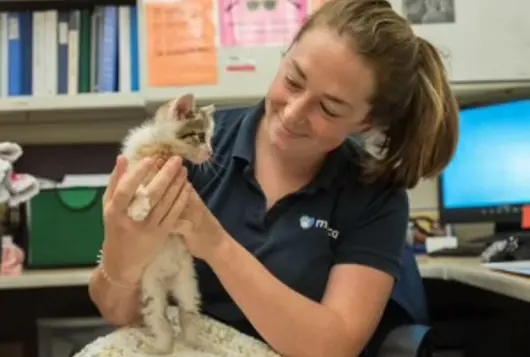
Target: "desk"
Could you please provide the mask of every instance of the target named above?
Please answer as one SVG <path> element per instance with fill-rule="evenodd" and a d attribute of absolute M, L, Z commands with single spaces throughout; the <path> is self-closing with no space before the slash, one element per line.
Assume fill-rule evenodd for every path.
<path fill-rule="evenodd" d="M 25 356 L 30 357 L 36 356 L 36 347 L 33 342 L 36 335 L 34 323 L 36 317 L 73 317 L 77 313 L 79 317 L 96 316 L 98 311 L 91 303 L 86 290 L 93 268 L 77 269 L 29 270 L 17 277 L 0 277 L 0 305 L 13 306 L 13 301 L 31 308 L 25 311 L 26 316 L 20 316 L 20 310 L 12 309 L 12 315 L 4 318 L 17 322 L 18 326 L 14 329 L 12 324 L 6 326 L 6 331 L 1 331 L 5 338 L 13 340 L 22 339 L 25 350 Z M 521 277 L 484 268 L 476 258 L 433 258 L 418 255 L 417 260 L 422 277 L 435 281 L 452 281 L 498 294 L 519 300 L 523 304 L 530 302 L 530 278 Z M 523 335 L 512 341 L 514 330 L 507 327 L 514 325 L 512 321 L 515 316 L 528 320 L 527 315 L 516 310 L 515 314 L 508 314 L 507 321 L 491 323 L 479 321 L 479 325 L 488 327 L 488 333 L 480 332 L 474 341 L 485 350 L 495 352 L 495 344 L 506 345 L 517 345 L 526 340 L 527 325 L 519 329 Z M 499 328 L 506 330 L 510 336 L 499 343 Z M 457 326 L 466 331 L 474 331 L 475 327 L 469 327 L 458 322 Z M 477 355 L 486 356 L 510 355 L 502 351 L 495 355 L 486 354 L 482 352 Z M 452 297 L 459 301 L 463 297 L 457 293 Z M 493 345 L 484 346 L 483 341 L 492 341 Z M 460 310 L 456 310 L 455 317 L 461 317 Z M 524 353 L 516 356 L 529 356 L 526 350 Z M 481 296 L 471 301 L 483 300 Z M 452 325 L 449 333 L 454 334 Z M 441 313 L 446 318 L 446 310 Z"/>
<path fill-rule="evenodd" d="M 417 259 L 422 277 L 427 278 L 455 281 L 475 287 L 479 288 L 527 302 L 530 302 L 530 278 L 496 271 L 481 266 L 480 262 L 478 258 L 449 258 L 445 257 L 441 258 L 432 258 L 425 256 L 419 256 Z"/>
<path fill-rule="evenodd" d="M 38 357 L 38 326 L 37 321 L 41 319 L 67 318 L 82 319 L 99 315 L 97 309 L 93 304 L 89 297 L 87 285 L 91 277 L 92 269 L 79 269 L 27 270 L 22 275 L 13 277 L 5 276 L 0 277 L 0 306 L 4 307 L 1 320 L 8 323 L 0 324 L 0 356 L 25 357 Z"/>
<path fill-rule="evenodd" d="M 30 270 L 26 271 L 20 276 L 4 276 L 0 277 L 0 294 L 2 290 L 9 290 L 35 288 L 49 288 L 58 287 L 79 286 L 88 285 L 89 280 L 93 269 L 86 268 L 82 269 L 64 269 L 42 270 Z"/>
<path fill-rule="evenodd" d="M 425 278 L 456 281 L 465 284 L 518 299 L 530 303 L 530 278 L 523 277 L 505 273 L 497 272 L 481 266 L 478 258 L 432 258 L 425 256 L 418 256 L 417 259 L 421 275 Z M 14 277 L 0 277 L 0 290 L 8 290 L 34 288 L 46 288 L 87 285 L 92 272 L 92 267 L 82 269 L 31 270 L 24 272 L 22 276 Z"/>

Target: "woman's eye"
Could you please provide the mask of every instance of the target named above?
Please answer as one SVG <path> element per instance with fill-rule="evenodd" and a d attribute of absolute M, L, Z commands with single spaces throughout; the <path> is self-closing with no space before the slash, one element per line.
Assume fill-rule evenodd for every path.
<path fill-rule="evenodd" d="M 301 87 L 297 82 L 292 79 L 286 76 L 285 81 L 288 87 L 295 89 L 300 89 Z"/>
<path fill-rule="evenodd" d="M 335 113 L 327 108 L 325 105 L 321 104 L 321 108 L 322 110 L 325 114 L 326 115 L 330 117 L 336 117 L 339 115 Z"/>

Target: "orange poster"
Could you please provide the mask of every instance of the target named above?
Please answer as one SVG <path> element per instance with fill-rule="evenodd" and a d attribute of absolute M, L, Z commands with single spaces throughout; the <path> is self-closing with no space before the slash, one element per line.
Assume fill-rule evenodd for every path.
<path fill-rule="evenodd" d="M 218 81 L 218 56 L 215 41 L 215 26 L 213 22 L 213 0 L 182 0 L 173 2 L 145 2 L 148 56 L 148 82 L 151 87 L 190 86 L 199 85 L 215 85 Z"/>

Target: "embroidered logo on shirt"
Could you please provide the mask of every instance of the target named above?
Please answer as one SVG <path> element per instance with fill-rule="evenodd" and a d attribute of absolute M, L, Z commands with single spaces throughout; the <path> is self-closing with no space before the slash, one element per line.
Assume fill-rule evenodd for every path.
<path fill-rule="evenodd" d="M 315 219 L 306 215 L 304 215 L 300 217 L 300 225 L 302 229 L 307 229 L 312 228 L 315 222 Z"/>
<path fill-rule="evenodd" d="M 340 234 L 338 230 L 331 228 L 327 220 L 320 219 L 316 219 L 313 217 L 306 215 L 302 215 L 300 218 L 300 227 L 305 230 L 311 229 L 312 228 L 323 229 L 327 232 L 328 236 L 334 239 L 338 238 Z"/>

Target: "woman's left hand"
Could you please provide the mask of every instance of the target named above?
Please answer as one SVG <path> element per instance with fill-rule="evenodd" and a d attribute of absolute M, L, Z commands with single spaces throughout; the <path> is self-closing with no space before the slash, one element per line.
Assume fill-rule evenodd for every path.
<path fill-rule="evenodd" d="M 189 196 L 187 207 L 183 211 L 175 229 L 175 232 L 182 234 L 189 250 L 192 255 L 197 258 L 208 262 L 210 258 L 214 256 L 220 246 L 229 239 L 231 238 L 194 189 L 193 188 Z"/>

